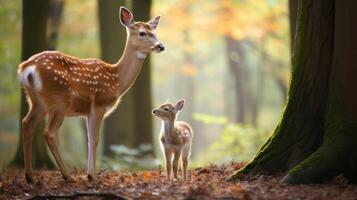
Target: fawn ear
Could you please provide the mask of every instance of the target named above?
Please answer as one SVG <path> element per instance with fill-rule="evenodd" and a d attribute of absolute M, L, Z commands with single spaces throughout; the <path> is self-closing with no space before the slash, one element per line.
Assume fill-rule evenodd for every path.
<path fill-rule="evenodd" d="M 124 26 L 129 27 L 133 22 L 133 14 L 126 8 L 122 6 L 120 8 L 120 21 Z"/>
<path fill-rule="evenodd" d="M 160 20 L 160 16 L 157 16 L 155 17 L 149 21 L 147 23 L 154 29 L 156 29 L 158 26 Z"/>
<path fill-rule="evenodd" d="M 178 101 L 175 106 L 174 108 L 175 112 L 177 112 L 181 110 L 182 110 L 182 109 L 184 105 L 185 100 L 181 99 L 183 100 Z"/>

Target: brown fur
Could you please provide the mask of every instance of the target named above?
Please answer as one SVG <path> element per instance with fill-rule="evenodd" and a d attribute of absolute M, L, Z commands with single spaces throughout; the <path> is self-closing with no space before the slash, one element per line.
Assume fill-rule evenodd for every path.
<path fill-rule="evenodd" d="M 80 59 L 54 51 L 46 51 L 33 56 L 27 61 L 20 64 L 19 74 L 29 66 L 36 65 L 36 68 L 39 73 L 42 82 L 43 88 L 39 93 L 47 109 L 58 109 L 58 105 L 61 104 L 66 111 L 66 116 L 85 116 L 89 114 L 91 100 L 94 100 L 95 104 L 99 106 L 114 105 L 120 95 L 117 70 L 109 64 L 96 59 Z M 54 105 L 52 104 L 55 102 L 59 102 Z"/>

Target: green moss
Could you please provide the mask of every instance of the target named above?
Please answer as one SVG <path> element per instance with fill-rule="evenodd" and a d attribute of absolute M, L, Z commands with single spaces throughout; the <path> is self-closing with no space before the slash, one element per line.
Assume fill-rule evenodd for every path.
<path fill-rule="evenodd" d="M 285 183 L 294 184 L 310 183 L 319 182 L 332 177 L 346 172 L 345 169 L 349 165 L 351 156 L 351 152 L 353 152 L 355 144 L 355 138 L 348 134 L 338 131 L 333 132 L 335 133 L 328 135 L 324 143 L 319 149 L 306 159 L 291 170 L 289 172 L 287 176 L 283 180 Z"/>

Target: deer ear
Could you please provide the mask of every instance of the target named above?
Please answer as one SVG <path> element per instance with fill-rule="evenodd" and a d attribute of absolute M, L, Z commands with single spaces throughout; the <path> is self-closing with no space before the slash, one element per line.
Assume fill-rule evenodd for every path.
<path fill-rule="evenodd" d="M 160 19 L 160 16 L 157 16 L 155 17 L 149 21 L 147 23 L 154 29 L 156 29 L 158 27 Z"/>
<path fill-rule="evenodd" d="M 175 106 L 174 109 L 176 112 L 180 111 L 180 109 L 181 111 L 184 105 L 185 100 L 181 99 L 183 100 L 178 101 Z"/>
<path fill-rule="evenodd" d="M 129 27 L 133 22 L 133 14 L 126 8 L 122 6 L 120 8 L 120 20 L 123 25 L 127 27 Z"/>

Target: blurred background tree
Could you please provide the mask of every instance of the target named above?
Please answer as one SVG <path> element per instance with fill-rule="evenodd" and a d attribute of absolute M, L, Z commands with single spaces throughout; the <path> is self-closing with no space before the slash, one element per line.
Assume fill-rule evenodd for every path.
<path fill-rule="evenodd" d="M 124 28 L 118 24 L 119 17 L 118 10 L 119 6 L 126 6 L 126 1 L 110 0 L 106 1 L 98 0 L 99 24 L 101 51 L 101 56 L 103 60 L 109 63 L 114 63 L 118 61 L 124 50 L 124 46 L 126 39 L 126 32 Z M 114 144 L 123 144 L 128 146 L 132 146 L 132 134 L 134 131 L 134 113 L 132 99 L 132 94 L 126 94 L 124 98 L 122 98 L 120 105 L 120 109 L 115 110 L 105 121 L 104 125 L 103 142 L 103 154 L 106 156 L 113 156 L 113 152 L 110 147 Z"/>
<path fill-rule="evenodd" d="M 55 50 L 57 46 L 58 33 L 60 22 L 62 16 L 63 2 L 62 0 L 40 0 L 37 5 L 34 1 L 23 1 L 22 16 L 23 16 L 22 31 L 22 47 L 21 60 L 23 61 L 35 54 L 45 50 Z M 42 122 L 34 133 L 35 135 L 32 146 L 33 151 L 32 155 L 34 168 L 54 168 L 54 165 L 48 153 L 43 133 L 44 126 L 44 122 Z M 29 108 L 25 98 L 25 94 L 21 91 L 20 123 L 20 135 L 17 149 L 15 157 L 11 165 L 22 166 L 24 165 L 23 152 L 23 140 L 21 126 L 21 121 L 28 112 Z"/>
<path fill-rule="evenodd" d="M 89 1 L 85 0 L 63 1 L 66 6 L 60 23 L 53 21 L 47 24 L 60 24 L 53 32 L 47 31 L 47 38 L 58 38 L 49 43 L 64 53 L 83 58 L 100 58 L 110 63 L 117 62 L 124 48 L 125 32 L 118 19 L 119 6 L 124 5 L 133 10 L 136 20 L 146 21 L 156 15 L 162 16 L 158 30 L 158 38 L 165 43 L 166 50 L 161 54 L 153 54 L 146 61 L 142 71 L 132 89 L 123 97 L 118 109 L 105 121 L 98 151 L 99 165 L 116 169 L 154 167 L 160 163 L 150 155 L 153 150 L 158 159 L 162 159 L 157 139 L 160 127 L 160 121 L 151 118 L 151 108 L 167 100 L 174 102 L 184 97 L 187 103 L 179 118 L 189 122 L 194 128 L 193 165 L 202 165 L 212 162 L 243 161 L 249 158 L 269 136 L 278 121 L 286 99 L 290 68 L 289 0 L 210 0 L 206 1 L 178 0 L 151 1 L 125 0 Z M 16 72 L 20 60 L 21 16 L 21 2 L 1 0 L 0 21 L 3 27 L 0 31 L 0 72 L 4 75 L 0 82 L 0 114 L 0 167 L 6 166 L 15 154 L 19 132 L 19 87 Z M 82 119 L 66 119 L 60 131 L 59 139 L 64 160 L 72 167 L 84 167 L 86 162 L 86 137 Z"/>

